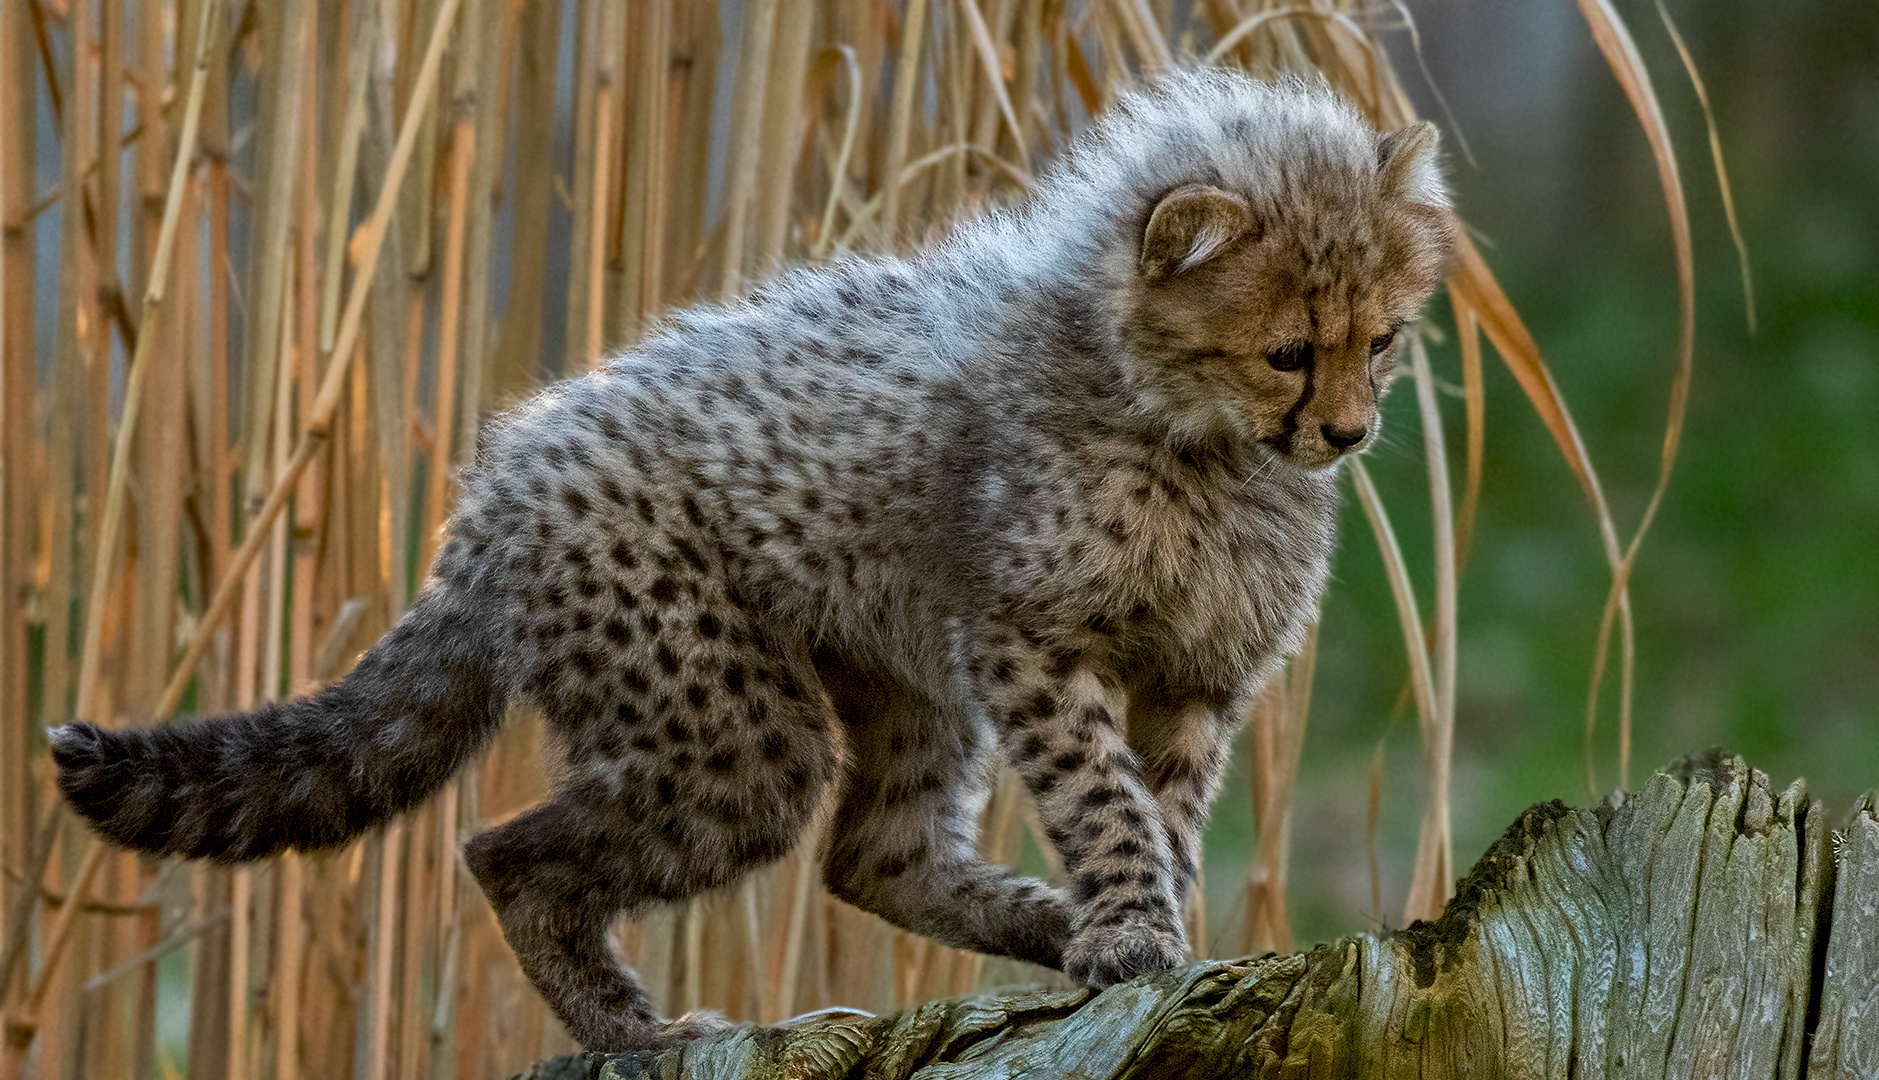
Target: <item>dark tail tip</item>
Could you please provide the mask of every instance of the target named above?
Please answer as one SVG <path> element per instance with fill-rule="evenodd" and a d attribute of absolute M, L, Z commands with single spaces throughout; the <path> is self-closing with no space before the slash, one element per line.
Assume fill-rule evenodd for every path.
<path fill-rule="evenodd" d="M 133 764 L 126 755 L 111 753 L 107 733 L 92 723 L 77 721 L 48 731 L 52 759 L 56 765 L 58 786 L 70 805 L 103 833 L 115 836 L 109 826 L 120 810 L 133 770 Z"/>

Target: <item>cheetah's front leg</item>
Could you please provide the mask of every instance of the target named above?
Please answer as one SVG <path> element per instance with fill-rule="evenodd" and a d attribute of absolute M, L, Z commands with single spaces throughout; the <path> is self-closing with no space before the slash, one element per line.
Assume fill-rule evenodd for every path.
<path fill-rule="evenodd" d="M 1073 977 L 1100 988 L 1184 962 L 1189 951 L 1178 909 L 1172 854 L 1160 808 L 1144 782 L 1122 725 L 1122 684 L 1107 674 L 1001 635 L 1003 642 L 987 647 L 979 662 L 982 692 L 1038 808 L 1048 836 L 1063 856 L 1070 880 L 1073 909 L 1071 942 L 1064 952 L 1064 970 Z"/>

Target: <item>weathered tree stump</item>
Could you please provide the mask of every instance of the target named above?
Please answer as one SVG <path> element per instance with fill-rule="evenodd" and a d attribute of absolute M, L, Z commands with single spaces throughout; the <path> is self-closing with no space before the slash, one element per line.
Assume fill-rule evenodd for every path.
<path fill-rule="evenodd" d="M 788 1028 L 742 1028 L 645 1062 L 596 1054 L 539 1062 L 517 1080 L 845 1078 L 951 1080 L 1003 1077 L 1502 1077 L 1879 1078 L 1879 804 L 1867 794 L 1844 829 L 1830 833 L 1824 810 L 1798 782 L 1781 792 L 1739 758 L 1713 752 L 1662 771 L 1630 799 L 1580 811 L 1553 802 L 1528 809 L 1474 867 L 1441 919 L 1385 935 L 1356 935 L 1300 955 L 1197 964 L 1108 990 L 996 993 L 939 1001 L 880 1018 L 841 1017 Z"/>

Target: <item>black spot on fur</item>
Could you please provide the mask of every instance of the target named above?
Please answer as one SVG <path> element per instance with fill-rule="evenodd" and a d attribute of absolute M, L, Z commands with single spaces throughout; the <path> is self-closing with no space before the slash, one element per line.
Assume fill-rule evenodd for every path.
<path fill-rule="evenodd" d="M 674 538 L 673 543 L 674 550 L 699 573 L 705 573 L 708 569 L 708 564 L 697 548 L 688 541 L 681 538 Z"/>
<path fill-rule="evenodd" d="M 772 730 L 766 733 L 761 742 L 760 751 L 765 761 L 773 764 L 780 762 L 789 756 L 789 743 L 786 737 L 780 732 Z"/>
<path fill-rule="evenodd" d="M 1024 705 L 1024 712 L 1033 719 L 1041 719 L 1049 715 L 1056 709 L 1056 699 L 1054 695 L 1046 691 L 1040 691 L 1032 696 Z"/>

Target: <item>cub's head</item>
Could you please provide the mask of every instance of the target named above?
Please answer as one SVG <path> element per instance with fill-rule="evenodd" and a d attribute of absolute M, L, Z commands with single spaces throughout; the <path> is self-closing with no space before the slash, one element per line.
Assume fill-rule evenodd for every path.
<path fill-rule="evenodd" d="M 1385 136 L 1369 131 L 1350 109 L 1323 92 L 1296 87 L 1246 89 L 1246 79 L 1210 80 L 1227 91 L 1216 116 L 1192 121 L 1187 133 L 1217 143 L 1190 160 L 1186 175 L 1166 175 L 1129 228 L 1137 240 L 1120 331 L 1137 367 L 1135 382 L 1142 404 L 1191 434 L 1222 434 L 1258 442 L 1301 469 L 1320 469 L 1368 446 L 1379 432 L 1378 405 L 1410 324 L 1438 285 L 1455 243 L 1455 229 L 1436 161 L 1436 128 L 1420 122 Z M 1168 97 L 1195 94 L 1192 84 Z M 1166 109 L 1167 97 L 1148 104 Z"/>

